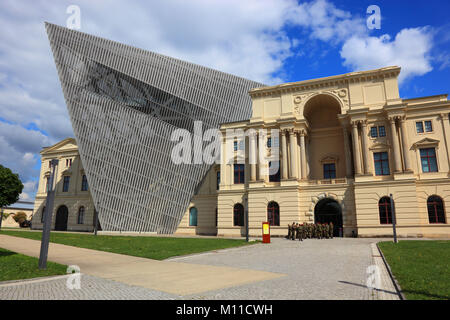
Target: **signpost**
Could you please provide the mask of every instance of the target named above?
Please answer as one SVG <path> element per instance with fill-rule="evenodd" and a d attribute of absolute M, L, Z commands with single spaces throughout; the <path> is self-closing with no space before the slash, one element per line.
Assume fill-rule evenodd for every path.
<path fill-rule="evenodd" d="M 3 207 L 1 207 L 0 211 L 1 209 L 0 222 L 0 229 L 1 229 L 3 217 Z"/>
<path fill-rule="evenodd" d="M 263 222 L 262 225 L 262 237 L 263 243 L 270 243 L 270 226 L 269 222 Z"/>
<path fill-rule="evenodd" d="M 249 198 L 245 197 L 245 203 L 244 201 L 245 207 L 245 217 L 246 235 L 246 242 L 249 242 L 249 220 L 248 203 L 248 199 Z"/>
<path fill-rule="evenodd" d="M 398 243 L 396 229 L 396 217 L 394 203 L 393 195 L 391 193 L 390 195 L 390 204 L 391 208 L 392 222 L 393 229 L 394 243 Z"/>
<path fill-rule="evenodd" d="M 58 164 L 58 160 L 54 159 L 50 161 L 51 171 L 50 180 L 48 186 L 46 202 L 44 213 L 44 220 L 42 236 L 40 252 L 39 261 L 39 269 L 46 269 L 47 265 L 48 250 L 49 244 L 50 232 L 52 221 L 52 216 L 55 194 L 55 175 L 56 167 Z"/>
<path fill-rule="evenodd" d="M 94 216 L 95 214 L 94 221 L 94 235 L 97 236 L 98 226 L 98 212 L 100 208 L 100 205 L 98 201 L 97 206 L 97 207 L 98 208 L 94 209 Z"/>

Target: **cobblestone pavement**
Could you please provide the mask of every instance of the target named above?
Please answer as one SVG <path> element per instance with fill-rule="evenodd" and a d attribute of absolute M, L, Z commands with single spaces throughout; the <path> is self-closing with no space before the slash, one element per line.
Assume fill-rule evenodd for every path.
<path fill-rule="evenodd" d="M 318 240 L 314 239 L 307 239 L 302 242 L 276 238 L 269 244 L 259 244 L 247 247 L 174 259 L 172 260 L 193 263 L 215 265 L 221 265 L 283 273 L 288 275 L 282 278 L 208 292 L 197 295 L 184 296 L 188 299 L 306 299 L 377 299 L 378 295 L 366 287 L 366 283 L 368 276 L 366 272 L 368 266 L 373 264 L 372 252 L 370 244 L 376 241 L 372 239 L 339 238 Z"/>
<path fill-rule="evenodd" d="M 260 244 L 170 259 L 170 261 L 205 265 L 226 266 L 248 269 L 274 272 L 286 274 L 283 278 L 269 280 L 185 296 L 176 295 L 88 275 L 81 275 L 81 290 L 66 289 L 67 276 L 35 280 L 0 284 L 0 300 L 11 299 L 127 299 L 268 299 L 284 300 L 289 299 L 375 299 L 380 298 L 376 291 L 369 290 L 366 286 L 368 276 L 366 268 L 374 263 L 371 245 L 375 239 L 360 239 L 340 238 L 319 240 L 309 239 L 302 242 L 276 238 L 269 244 Z M 383 292 L 394 297 L 392 292 Z"/>
<path fill-rule="evenodd" d="M 170 300 L 180 298 L 179 296 L 173 295 L 166 293 L 137 286 L 132 286 L 119 282 L 82 274 L 80 281 L 80 289 L 69 289 L 66 284 L 67 280 L 67 276 L 59 277 L 54 277 L 36 280 L 30 280 L 0 284 L 0 300 Z"/>

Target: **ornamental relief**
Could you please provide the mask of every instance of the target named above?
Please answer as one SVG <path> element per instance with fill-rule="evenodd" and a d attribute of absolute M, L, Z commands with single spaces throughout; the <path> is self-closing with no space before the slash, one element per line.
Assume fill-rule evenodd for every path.
<path fill-rule="evenodd" d="M 340 89 L 330 90 L 312 92 L 308 93 L 295 95 L 293 96 L 294 110 L 294 114 L 300 115 L 306 103 L 311 97 L 322 94 L 326 94 L 331 95 L 341 102 L 343 109 L 349 109 L 349 102 L 348 91 L 345 87 Z"/>

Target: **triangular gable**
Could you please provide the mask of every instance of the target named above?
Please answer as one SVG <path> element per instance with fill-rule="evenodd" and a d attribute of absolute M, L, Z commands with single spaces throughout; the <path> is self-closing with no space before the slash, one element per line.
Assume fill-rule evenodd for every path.
<path fill-rule="evenodd" d="M 416 142 L 412 145 L 412 149 L 415 149 L 425 147 L 437 147 L 440 141 L 435 139 L 429 138 L 428 137 Z"/>
<path fill-rule="evenodd" d="M 52 153 L 56 151 L 71 150 L 76 150 L 78 147 L 75 139 L 73 138 L 67 138 L 57 143 L 52 146 L 44 148 L 40 153 L 43 155 L 47 153 Z"/>

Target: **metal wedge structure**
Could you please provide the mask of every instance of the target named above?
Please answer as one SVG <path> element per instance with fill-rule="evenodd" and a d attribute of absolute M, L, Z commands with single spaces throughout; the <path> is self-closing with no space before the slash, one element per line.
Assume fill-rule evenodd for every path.
<path fill-rule="evenodd" d="M 172 233 L 176 230 L 193 195 L 212 165 L 205 164 L 174 164 L 171 159 L 171 152 L 174 145 L 170 138 L 173 131 L 179 128 L 188 130 L 192 136 L 194 132 L 194 121 L 202 121 L 203 129 L 216 128 L 222 123 L 249 119 L 251 115 L 251 99 L 247 91 L 265 85 L 205 67 L 51 24 L 45 23 L 46 28 L 80 155 L 89 183 L 90 191 L 97 208 L 102 229 L 106 231 L 126 231 Z"/>

